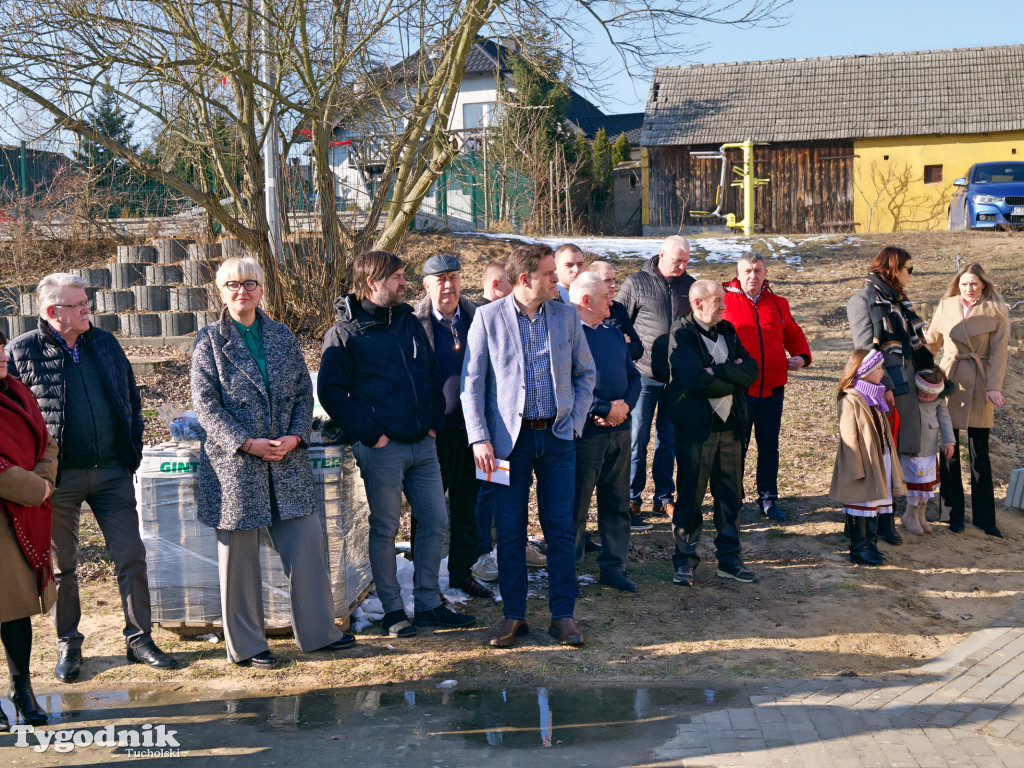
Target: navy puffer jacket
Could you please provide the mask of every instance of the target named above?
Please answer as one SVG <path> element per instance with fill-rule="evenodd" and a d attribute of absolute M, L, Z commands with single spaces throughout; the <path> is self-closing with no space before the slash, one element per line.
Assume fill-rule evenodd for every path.
<path fill-rule="evenodd" d="M 46 323 L 40 320 L 38 328 L 14 339 L 7 344 L 8 372 L 19 379 L 30 388 L 37 401 L 50 434 L 61 448 L 65 416 L 65 393 L 64 366 L 68 358 Z M 119 343 L 113 335 L 101 329 L 92 327 L 80 337 L 82 344 L 88 346 L 98 361 L 104 387 L 118 419 L 118 433 L 119 463 L 133 473 L 141 462 L 143 431 L 141 400 L 130 364 Z"/>

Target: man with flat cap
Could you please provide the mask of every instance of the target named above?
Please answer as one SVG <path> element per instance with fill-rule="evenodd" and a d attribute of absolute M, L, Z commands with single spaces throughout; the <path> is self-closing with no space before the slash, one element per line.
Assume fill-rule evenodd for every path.
<path fill-rule="evenodd" d="M 448 562 L 450 585 L 458 588 L 475 598 L 491 598 L 494 594 L 474 578 L 470 571 L 477 557 L 477 533 L 475 511 L 479 482 L 476 478 L 473 451 L 469 444 L 460 398 L 460 385 L 468 333 L 476 310 L 476 304 L 461 296 L 460 263 L 454 256 L 440 254 L 429 257 L 423 267 L 423 285 L 428 295 L 415 306 L 414 313 L 421 323 L 437 358 L 445 401 L 445 427 L 437 434 L 437 451 L 443 483 L 449 498 L 450 528 Z"/>

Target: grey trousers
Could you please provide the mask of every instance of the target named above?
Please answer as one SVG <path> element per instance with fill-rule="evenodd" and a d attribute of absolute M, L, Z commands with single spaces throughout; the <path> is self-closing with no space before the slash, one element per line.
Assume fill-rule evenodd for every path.
<path fill-rule="evenodd" d="M 315 651 L 341 638 L 343 632 L 334 625 L 334 605 L 323 550 L 323 532 L 317 515 L 311 514 L 298 518 L 280 520 L 276 505 L 272 504 L 272 524 L 267 528 L 272 544 L 280 557 L 285 575 L 288 579 L 291 602 L 291 623 L 297 644 L 303 652 Z M 258 529 L 234 531 L 217 529 L 219 575 L 225 643 L 229 661 L 241 662 L 269 649 L 265 633 Z"/>
<path fill-rule="evenodd" d="M 385 612 L 402 610 L 404 606 L 397 576 L 395 544 L 400 522 L 403 490 L 410 505 L 412 515 L 417 525 L 415 554 L 414 589 L 415 611 L 428 611 L 440 606 L 438 578 L 448 523 L 448 517 L 440 469 L 434 438 L 428 436 L 413 444 L 391 441 L 382 448 L 370 448 L 358 443 L 352 446 L 365 486 L 369 508 L 369 557 L 375 586 Z"/>
<path fill-rule="evenodd" d="M 84 636 L 79 630 L 81 610 L 77 572 L 80 515 L 83 501 L 88 503 L 103 534 L 106 548 L 113 560 L 125 619 L 124 635 L 129 645 L 149 639 L 151 630 L 151 608 L 146 565 L 146 551 L 140 535 L 140 526 L 131 472 L 118 464 L 90 469 L 66 469 L 61 472 L 60 484 L 51 497 L 53 512 L 52 547 L 56 580 L 57 598 L 51 613 L 55 626 L 59 649 L 81 649 Z"/>
<path fill-rule="evenodd" d="M 597 492 L 598 525 L 602 548 L 597 559 L 601 572 L 623 572 L 627 557 L 630 533 L 630 485 L 631 435 L 629 429 L 606 431 L 576 439 L 575 497 L 574 502 L 574 526 L 576 537 L 576 563 L 582 562 L 588 512 L 595 488 Z"/>

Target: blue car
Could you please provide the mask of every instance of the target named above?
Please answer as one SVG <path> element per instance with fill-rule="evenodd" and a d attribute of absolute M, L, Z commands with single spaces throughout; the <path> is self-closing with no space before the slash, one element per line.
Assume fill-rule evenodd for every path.
<path fill-rule="evenodd" d="M 988 162 L 973 165 L 964 178 L 959 178 L 954 181 L 955 190 L 950 204 L 948 216 L 948 227 L 950 231 L 978 228 L 1004 228 L 1024 226 L 1024 162 Z"/>

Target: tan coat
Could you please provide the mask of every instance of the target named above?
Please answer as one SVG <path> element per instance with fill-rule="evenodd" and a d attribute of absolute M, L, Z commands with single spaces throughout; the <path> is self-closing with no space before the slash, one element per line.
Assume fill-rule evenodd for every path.
<path fill-rule="evenodd" d="M 52 579 L 42 593 L 38 592 L 36 575 L 22 552 L 13 529 L 4 515 L 0 512 L 0 561 L 4 566 L 3 582 L 0 591 L 0 622 L 10 621 L 49 611 L 55 600 L 55 585 Z M 0 497 L 25 506 L 38 506 L 44 501 L 46 479 L 53 488 L 56 481 L 58 447 L 51 437 L 44 458 L 30 471 L 13 466 L 0 475 Z"/>
<path fill-rule="evenodd" d="M 870 406 L 861 394 L 851 388 L 845 390 L 838 404 L 840 438 L 830 490 L 830 498 L 839 503 L 861 503 L 906 494 L 906 487 L 898 455 L 892 448 L 894 441 L 888 422 L 877 410 Z M 885 445 L 889 445 L 892 482 L 891 494 L 887 482 L 884 461 Z"/>
<path fill-rule="evenodd" d="M 947 407 L 954 429 L 979 428 L 991 428 L 993 424 L 993 407 L 986 398 L 987 391 L 1001 391 L 1006 370 L 1010 327 L 1008 312 L 1005 304 L 984 299 L 980 300 L 968 318 L 964 319 L 959 296 L 943 297 L 933 315 L 926 331 L 926 341 L 947 378 L 957 385 L 956 391 L 948 398 Z M 941 358 L 937 353 L 941 345 Z"/>

